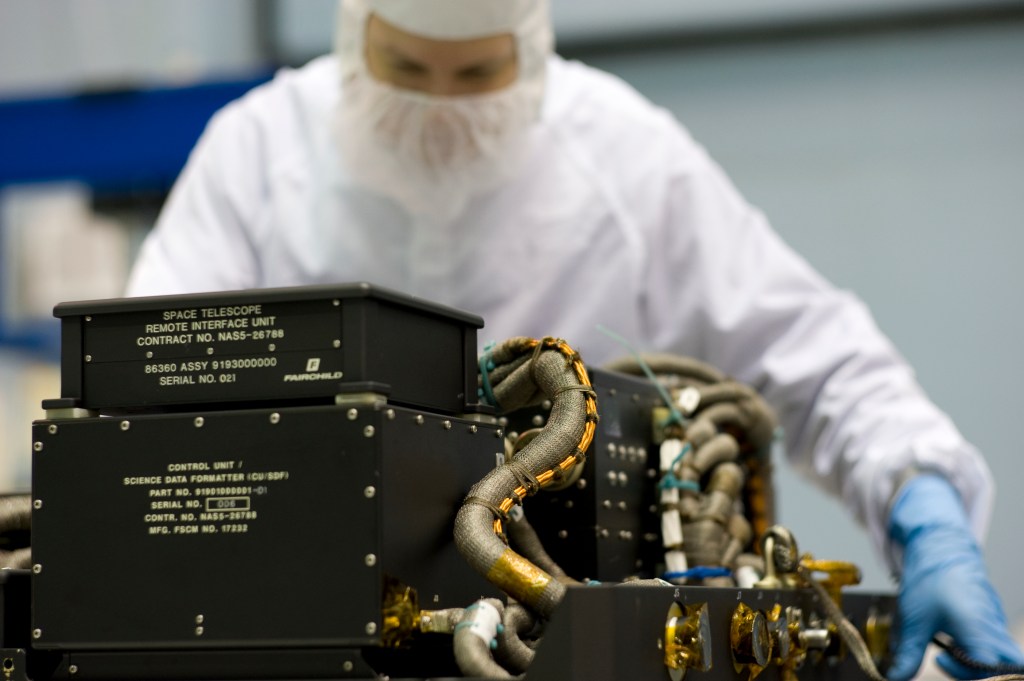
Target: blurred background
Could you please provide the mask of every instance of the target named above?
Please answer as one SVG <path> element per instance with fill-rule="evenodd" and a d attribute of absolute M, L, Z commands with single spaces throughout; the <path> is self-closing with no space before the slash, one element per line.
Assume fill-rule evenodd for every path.
<path fill-rule="evenodd" d="M 1024 269 L 1019 261 L 1024 241 L 1024 2 L 968 0 L 730 0 L 587 0 L 552 0 L 560 51 L 620 75 L 680 119 L 723 166 L 748 200 L 763 209 L 778 232 L 829 279 L 867 300 L 880 325 L 914 366 L 924 387 L 989 459 L 1000 490 L 986 550 L 993 578 L 1012 621 L 1024 627 L 1024 589 L 1018 577 L 1024 549 L 1015 498 L 1024 480 L 1021 437 L 1016 428 L 1024 340 Z M 29 489 L 30 422 L 42 416 L 40 400 L 60 396 L 58 338 L 52 307 L 56 302 L 119 296 L 133 254 L 208 117 L 216 108 L 284 68 L 330 50 L 335 0 L 0 0 L 0 492 Z M 780 519 L 794 530 L 803 551 L 860 563 L 868 589 L 891 589 L 889 574 L 841 508 L 794 475 L 781 459 L 776 463 Z"/>

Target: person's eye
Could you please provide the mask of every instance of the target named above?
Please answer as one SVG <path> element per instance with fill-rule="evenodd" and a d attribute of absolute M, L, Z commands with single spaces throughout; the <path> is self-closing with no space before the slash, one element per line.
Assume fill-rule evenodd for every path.
<path fill-rule="evenodd" d="M 393 60 L 390 67 L 396 72 L 408 75 L 420 75 L 426 72 L 426 68 L 421 64 L 412 61 L 399 59 L 400 60 Z"/>
<path fill-rule="evenodd" d="M 501 74 L 508 65 L 507 61 L 494 61 L 475 65 L 463 69 L 458 72 L 459 77 L 468 80 L 474 80 L 489 79 Z"/>

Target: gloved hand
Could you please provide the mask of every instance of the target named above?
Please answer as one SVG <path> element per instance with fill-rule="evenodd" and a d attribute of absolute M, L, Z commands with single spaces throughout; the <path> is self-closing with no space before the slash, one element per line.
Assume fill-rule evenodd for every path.
<path fill-rule="evenodd" d="M 899 642 L 893 664 L 887 675 L 890 681 L 907 681 L 918 671 L 928 644 L 936 632 L 945 632 L 973 659 L 986 664 L 1023 664 L 1024 656 L 1009 634 L 1001 604 L 989 581 L 981 554 L 972 534 L 959 495 L 949 482 L 936 474 L 921 474 L 904 484 L 892 509 L 889 531 L 890 538 L 903 548 L 903 568 L 898 599 L 900 621 Z M 964 679 L 993 675 L 966 667 L 945 652 L 936 657 L 938 665 L 951 676 Z"/>

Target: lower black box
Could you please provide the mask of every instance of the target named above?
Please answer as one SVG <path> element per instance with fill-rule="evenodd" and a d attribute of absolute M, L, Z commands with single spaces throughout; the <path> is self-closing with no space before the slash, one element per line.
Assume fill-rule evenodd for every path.
<path fill-rule="evenodd" d="M 34 423 L 33 544 L 32 625 L 35 649 L 94 650 L 349 646 L 379 645 L 382 634 L 381 598 L 385 578 L 394 578 L 416 589 L 427 608 L 462 607 L 495 590 L 460 558 L 451 539 L 453 518 L 468 489 L 492 468 L 503 445 L 495 426 L 396 408 L 298 407 L 283 409 L 41 421 Z"/>

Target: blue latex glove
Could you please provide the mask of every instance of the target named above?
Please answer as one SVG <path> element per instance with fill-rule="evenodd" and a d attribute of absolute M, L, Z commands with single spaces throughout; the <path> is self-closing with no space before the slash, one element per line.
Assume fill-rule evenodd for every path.
<path fill-rule="evenodd" d="M 1024 656 L 1009 634 L 1001 604 L 989 581 L 981 554 L 972 534 L 959 495 L 948 481 L 934 474 L 921 474 L 908 481 L 901 490 L 891 512 L 889 533 L 892 540 L 903 547 L 903 569 L 898 600 L 900 620 L 899 643 L 893 664 L 888 673 L 889 681 L 906 681 L 916 674 L 932 636 L 941 631 L 952 637 L 956 645 L 978 662 L 1023 664 Z M 966 668 L 944 652 L 936 660 L 942 669 L 955 678 L 978 678 L 992 674 Z"/>

